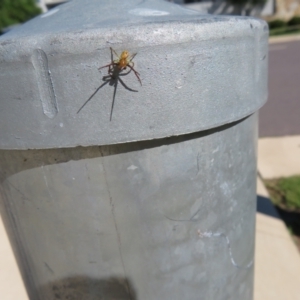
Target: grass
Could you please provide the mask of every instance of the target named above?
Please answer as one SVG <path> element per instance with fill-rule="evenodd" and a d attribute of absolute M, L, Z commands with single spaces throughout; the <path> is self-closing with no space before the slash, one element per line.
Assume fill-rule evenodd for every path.
<path fill-rule="evenodd" d="M 298 26 L 286 26 L 274 29 L 270 29 L 270 36 L 288 35 L 291 34 L 299 34 L 300 32 L 300 26 L 296 25 Z"/>
<path fill-rule="evenodd" d="M 300 211 L 300 176 L 292 176 L 292 177 L 269 180 L 265 181 L 267 189 L 269 190 L 271 198 L 275 204 L 283 209 L 291 211 Z"/>
<path fill-rule="evenodd" d="M 290 177 L 270 180 L 265 180 L 265 185 L 269 192 L 272 201 L 276 207 L 281 217 L 285 223 L 295 242 L 300 252 L 300 176 L 294 176 Z"/>

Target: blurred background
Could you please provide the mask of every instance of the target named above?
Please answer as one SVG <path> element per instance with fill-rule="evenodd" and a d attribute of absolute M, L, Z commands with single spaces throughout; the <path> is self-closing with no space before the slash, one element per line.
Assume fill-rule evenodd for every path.
<path fill-rule="evenodd" d="M 281 266 L 281 270 L 269 268 L 269 275 L 267 270 L 262 271 L 260 264 L 256 263 L 256 291 L 261 279 L 270 276 L 270 285 L 276 290 L 276 282 L 271 280 L 273 275 L 278 271 L 281 275 L 280 280 L 283 289 L 289 289 L 289 296 L 270 296 L 266 292 L 263 297 L 261 292 L 255 292 L 255 300 L 282 299 L 300 299 L 299 293 L 293 294 L 293 287 L 296 292 L 300 285 L 291 285 L 291 279 L 286 282 L 283 276 L 295 277 L 300 278 L 300 269 L 291 269 L 295 265 L 300 266 L 300 207 L 300 0 L 208 0 L 204 1 L 190 0 L 169 0 L 175 3 L 204 13 L 230 15 L 254 16 L 266 20 L 270 28 L 269 51 L 269 100 L 260 111 L 259 118 L 258 167 L 258 213 L 275 217 L 273 213 L 269 213 L 274 207 L 276 211 L 276 222 L 281 222 L 283 226 L 273 223 L 275 219 L 262 219 L 258 216 L 258 221 L 276 228 L 275 236 L 282 234 L 285 229 L 290 240 L 286 239 L 278 241 L 266 235 L 266 228 L 264 235 L 259 222 L 257 226 L 257 262 L 264 264 L 269 256 L 276 255 L 273 259 L 273 263 Z M 25 22 L 68 1 L 54 0 L 0 0 L 0 33 L 4 34 Z M 0 221 L 0 275 L 1 299 L 7 300 L 12 299 L 27 299 L 4 229 Z M 284 262 L 280 265 L 281 255 L 285 255 Z M 291 261 L 287 261 L 285 251 L 289 251 L 288 257 Z M 268 239 L 269 245 L 265 244 Z"/>

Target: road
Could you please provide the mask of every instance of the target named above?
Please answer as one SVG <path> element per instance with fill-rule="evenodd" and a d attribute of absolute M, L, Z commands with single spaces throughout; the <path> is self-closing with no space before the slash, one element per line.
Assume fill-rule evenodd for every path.
<path fill-rule="evenodd" d="M 269 44 L 269 96 L 267 104 L 260 110 L 259 117 L 259 137 L 269 137 L 289 135 L 300 135 L 300 41 L 293 41 L 291 42 Z"/>

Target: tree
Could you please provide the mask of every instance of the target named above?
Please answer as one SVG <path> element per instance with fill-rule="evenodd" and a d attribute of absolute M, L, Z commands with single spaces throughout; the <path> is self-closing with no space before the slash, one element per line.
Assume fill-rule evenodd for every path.
<path fill-rule="evenodd" d="M 41 9 L 36 5 L 35 0 L 0 0 L 0 29 L 2 32 L 2 29 L 8 26 L 15 24 L 22 23 L 32 18 L 41 13 Z"/>

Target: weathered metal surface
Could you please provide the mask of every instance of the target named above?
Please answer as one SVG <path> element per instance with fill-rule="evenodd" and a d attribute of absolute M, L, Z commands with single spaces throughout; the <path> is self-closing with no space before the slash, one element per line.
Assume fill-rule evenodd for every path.
<path fill-rule="evenodd" d="M 254 115 L 236 123 L 203 132 L 166 139 L 100 147 L 81 147 L 70 149 L 26 150 L 0 150 L 2 202 L 6 224 L 10 224 L 12 238 L 31 299 L 115 299 L 148 300 L 167 299 L 180 300 L 184 299 L 243 300 L 252 300 L 256 191 L 256 159 L 257 117 Z"/>
<path fill-rule="evenodd" d="M 120 299 L 143 300 L 172 299 L 252 300 L 254 245 L 257 119 L 256 112 L 265 102 L 267 95 L 267 59 L 268 29 L 263 21 L 251 18 L 211 16 L 203 15 L 163 1 L 119 1 L 73 0 L 33 20 L 0 38 L 0 63 L 1 71 L 0 90 L 0 165 L 1 209 L 31 299 Z M 117 85 L 112 121 L 110 117 L 114 88 L 107 83 L 78 114 L 80 108 L 102 83 L 107 70 L 98 68 L 110 62 L 110 46 L 119 53 L 125 49 L 137 54 L 133 60 L 142 80 L 142 87 L 132 72 L 121 79 L 136 93 Z"/>
<path fill-rule="evenodd" d="M 204 15 L 164 1 L 112 1 L 80 0 L 70 2 L 34 19 L 0 38 L 0 66 L 1 70 L 0 89 L 0 149 L 54 148 L 111 144 L 160 138 L 208 129 L 238 120 L 254 112 L 262 106 L 267 97 L 267 59 L 268 29 L 265 22 L 253 18 L 231 17 Z M 110 46 L 119 53 L 125 49 L 138 54 L 134 59 L 136 69 L 141 75 L 142 87 L 132 73 L 122 77 L 127 86 L 139 92 L 127 91 L 120 83 L 117 88 L 112 121 L 110 117 L 114 86 L 105 85 L 77 115 L 78 109 L 103 82 L 102 77 L 108 73 L 104 68 L 100 72 L 98 68 L 110 62 Z"/>

